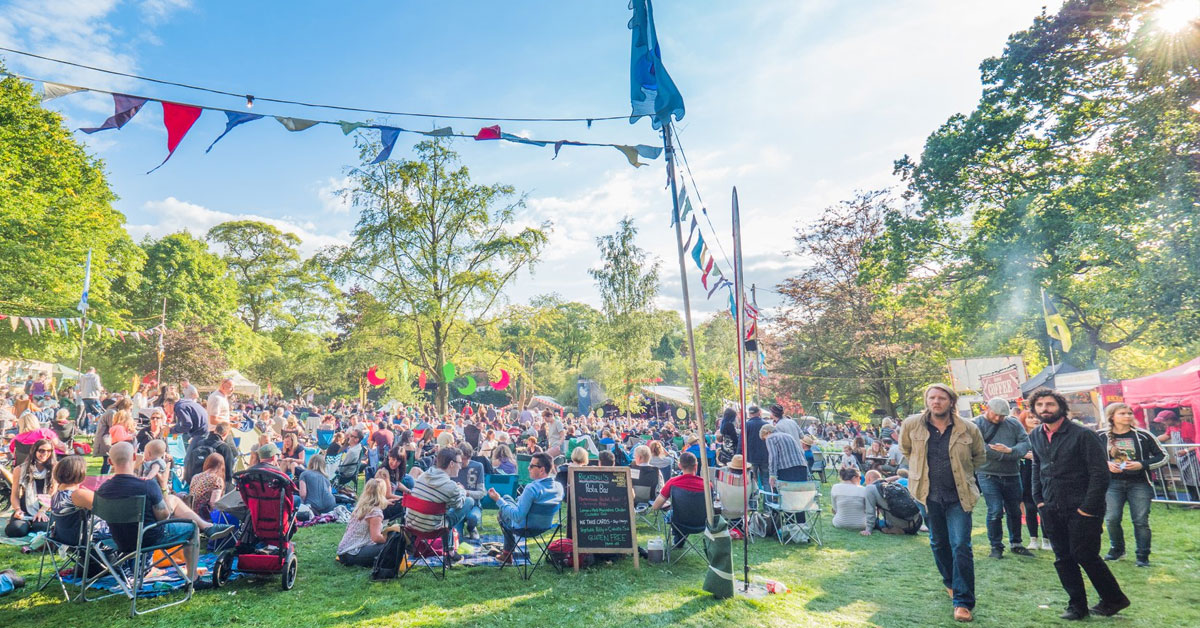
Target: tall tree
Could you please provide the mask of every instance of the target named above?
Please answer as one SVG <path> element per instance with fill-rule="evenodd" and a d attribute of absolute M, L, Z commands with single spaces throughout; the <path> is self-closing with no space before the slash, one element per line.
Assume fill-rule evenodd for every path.
<path fill-rule="evenodd" d="M 944 315 L 930 286 L 913 283 L 895 283 L 878 270 L 868 247 L 883 235 L 888 202 L 886 192 L 870 192 L 828 208 L 816 223 L 797 231 L 795 255 L 812 262 L 798 275 L 787 279 L 777 286 L 785 301 L 779 332 L 785 362 L 775 369 L 785 380 L 777 388 L 790 397 L 808 401 L 833 398 L 878 407 L 893 417 L 915 406 L 922 386 L 940 377 L 947 356 L 944 341 L 948 336 Z"/>
<path fill-rule="evenodd" d="M 974 112 L 953 116 L 928 138 L 920 159 L 905 157 L 896 164 L 921 207 L 913 212 L 899 207 L 889 218 L 889 237 L 880 241 L 895 276 L 936 273 L 960 295 L 953 316 L 972 330 L 999 319 L 1040 318 L 1040 287 L 1059 299 L 1067 321 L 1076 331 L 1072 360 L 1084 365 L 1105 354 L 1144 340 L 1178 345 L 1190 341 L 1200 328 L 1200 223 L 1194 202 L 1200 195 L 1200 118 L 1190 107 L 1200 99 L 1200 29 L 1193 25 L 1177 33 L 1162 29 L 1155 17 L 1159 2 L 1124 0 L 1069 0 L 1056 15 L 1038 17 L 1030 28 L 1012 35 L 1003 54 L 982 63 L 983 93 Z"/>
<path fill-rule="evenodd" d="M 284 304 L 301 274 L 301 258 L 297 249 L 301 241 L 295 234 L 283 232 L 273 225 L 254 220 L 240 220 L 222 223 L 211 228 L 206 239 L 222 246 L 224 250 L 223 258 L 238 286 L 238 312 L 244 322 L 255 332 L 260 331 L 282 313 Z"/>
<path fill-rule="evenodd" d="M 135 285 L 144 258 L 123 227 L 126 218 L 111 207 L 116 198 L 105 177 L 101 161 L 85 152 L 57 113 L 43 109 L 30 84 L 11 76 L 0 80 L 0 293 L 3 297 L 5 313 L 43 317 L 74 317 L 82 291 L 88 250 L 93 252 L 88 316 L 109 326 L 125 328 L 127 315 L 126 288 Z M 48 357 L 77 355 L 79 337 L 54 334 L 28 335 L 4 332 L 0 337 L 0 355 L 40 354 Z"/>
<path fill-rule="evenodd" d="M 588 270 L 597 284 L 602 300 L 606 323 L 604 337 L 611 359 L 611 369 L 605 372 L 602 383 L 622 411 L 630 412 L 640 408 L 638 390 L 642 381 L 655 376 L 662 369 L 662 363 L 654 360 L 651 351 L 658 325 L 652 314 L 654 301 L 659 289 L 659 261 L 635 244 L 637 230 L 630 216 L 622 219 L 615 234 L 598 237 L 596 241 L 603 261 L 601 268 Z"/>
<path fill-rule="evenodd" d="M 333 276 L 362 286 L 413 332 L 415 341 L 405 357 L 438 381 L 437 406 L 444 411 L 448 396 L 442 367 L 456 358 L 477 325 L 484 325 L 504 289 L 520 270 L 534 264 L 545 243 L 547 226 L 515 228 L 515 210 L 524 205 L 510 185 L 483 185 L 472 183 L 467 167 L 459 165 L 457 154 L 441 141 L 426 141 L 415 146 L 416 160 L 373 162 L 380 149 L 378 142 L 360 141 L 361 165 L 349 169 L 351 183 L 348 193 L 360 215 L 351 244 L 324 253 Z"/>

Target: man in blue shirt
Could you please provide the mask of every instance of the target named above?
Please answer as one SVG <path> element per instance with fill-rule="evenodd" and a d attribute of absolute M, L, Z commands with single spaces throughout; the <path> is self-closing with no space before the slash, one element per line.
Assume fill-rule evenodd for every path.
<path fill-rule="evenodd" d="M 193 442 L 202 439 L 207 435 L 209 422 L 207 410 L 197 400 L 199 396 L 189 396 L 182 399 L 176 399 L 173 393 L 168 393 L 165 399 L 165 404 L 174 404 L 174 423 L 170 431 L 173 434 L 178 434 L 182 436 L 186 445 L 191 446 Z"/>
<path fill-rule="evenodd" d="M 517 501 L 510 496 L 502 496 L 493 488 L 488 491 L 489 497 L 499 505 L 499 521 L 504 537 L 504 548 L 498 559 L 502 564 L 511 562 L 513 553 L 517 544 L 515 530 L 542 530 L 551 527 L 554 522 L 554 513 L 532 513 L 534 506 L 560 505 L 563 498 L 563 489 L 550 474 L 553 464 L 549 455 L 544 453 L 533 454 L 529 467 L 529 474 L 532 481 L 526 486 Z"/>

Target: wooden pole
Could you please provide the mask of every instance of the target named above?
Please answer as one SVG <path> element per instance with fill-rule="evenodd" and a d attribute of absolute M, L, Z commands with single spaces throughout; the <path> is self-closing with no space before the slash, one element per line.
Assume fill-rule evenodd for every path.
<path fill-rule="evenodd" d="M 741 425 L 741 442 L 744 468 L 747 461 L 746 405 L 745 332 L 745 310 L 741 250 L 740 216 L 736 186 L 732 193 L 732 222 L 734 257 L 734 290 L 736 315 L 735 319 L 737 332 L 737 352 L 739 372 L 738 379 L 738 387 L 740 407 L 739 413 Z M 749 575 L 748 559 L 749 537 L 749 525 L 743 525 L 744 591 L 748 591 Z M 745 522 L 749 519 L 748 501 L 749 489 L 749 471 L 745 468 L 742 473 Z M 754 468 L 756 478 L 763 470 Z"/>
<path fill-rule="evenodd" d="M 670 123 L 663 126 L 664 151 L 672 196 L 674 223 L 683 300 L 683 307 L 692 386 L 693 410 L 699 428 L 701 477 L 703 482 L 707 519 L 712 522 L 714 513 L 707 460 L 707 441 L 705 437 L 706 428 L 702 409 L 692 319 L 690 309 L 690 296 L 688 287 L 682 231 L 682 220 L 678 213 L 680 209 L 675 172 L 675 160 Z"/>
<path fill-rule="evenodd" d="M 166 379 L 163 372 L 163 343 L 160 341 L 156 349 L 158 358 L 157 365 L 157 377 L 160 387 L 166 383 Z M 164 296 L 161 315 L 159 336 L 160 340 L 165 332 L 165 321 L 167 300 Z"/>

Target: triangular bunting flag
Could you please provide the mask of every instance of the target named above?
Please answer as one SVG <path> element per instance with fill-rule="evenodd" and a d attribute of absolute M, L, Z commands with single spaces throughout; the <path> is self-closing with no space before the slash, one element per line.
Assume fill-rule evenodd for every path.
<path fill-rule="evenodd" d="M 497 140 L 501 138 L 501 129 L 499 125 L 495 125 L 481 128 L 473 138 L 478 141 L 483 140 Z"/>
<path fill-rule="evenodd" d="M 115 113 L 100 126 L 89 128 L 81 128 L 80 130 L 89 134 L 108 129 L 120 129 L 136 115 L 148 99 L 121 94 L 113 94 Z"/>
<path fill-rule="evenodd" d="M 380 131 L 382 148 L 379 154 L 371 163 L 373 165 L 385 161 L 389 158 L 392 151 L 402 129 L 391 127 L 379 127 Z"/>
<path fill-rule="evenodd" d="M 715 262 L 714 258 L 710 256 L 707 261 L 705 265 L 701 279 L 703 285 L 707 290 L 708 286 L 708 282 L 710 275 L 710 273 L 714 267 Z"/>
<path fill-rule="evenodd" d="M 534 140 L 507 133 L 501 133 L 501 139 L 512 142 L 544 147 L 551 143 L 547 141 Z"/>
<path fill-rule="evenodd" d="M 453 135 L 454 131 L 451 127 L 442 127 L 426 132 L 422 132 L 423 135 L 434 137 L 445 137 Z"/>
<path fill-rule="evenodd" d="M 684 245 L 684 250 L 688 250 L 691 245 L 692 238 L 696 232 L 698 224 L 694 216 L 693 216 L 690 227 L 689 234 L 687 240 Z"/>
<path fill-rule="evenodd" d="M 31 321 L 31 319 L 27 317 L 23 317 L 22 320 L 26 327 L 29 334 L 31 335 L 34 333 Z"/>
<path fill-rule="evenodd" d="M 368 126 L 366 123 L 360 122 L 339 121 L 338 124 L 341 128 L 345 136 L 348 135 L 358 129 L 364 127 Z"/>
<path fill-rule="evenodd" d="M 660 146 L 636 145 L 636 149 L 638 154 L 647 159 L 657 159 L 664 149 Z"/>
<path fill-rule="evenodd" d="M 691 256 L 698 268 L 703 268 L 701 264 L 702 255 L 705 248 L 704 240 L 702 234 L 698 234 L 697 241 L 691 252 Z"/>
<path fill-rule="evenodd" d="M 318 121 L 289 117 L 275 116 L 275 119 L 282 125 L 290 131 L 297 132 L 306 130 L 319 123 Z"/>
<path fill-rule="evenodd" d="M 225 130 L 212 142 L 205 152 L 207 153 L 212 150 L 213 146 L 224 137 L 234 128 L 244 123 L 260 119 L 264 117 L 263 115 L 242 112 L 226 111 L 227 121 Z"/>
<path fill-rule="evenodd" d="M 14 316 L 9 318 L 10 324 L 13 332 L 16 331 L 20 321 L 20 317 Z"/>
<path fill-rule="evenodd" d="M 164 101 L 162 104 L 163 108 L 163 121 L 168 133 L 168 138 L 167 142 L 168 154 L 160 164 L 147 173 L 148 174 L 159 168 L 168 161 L 179 144 L 202 113 L 203 108 Z"/>
<path fill-rule="evenodd" d="M 54 321 L 53 319 L 47 318 L 46 321 L 49 327 L 51 332 L 55 332 L 56 331 Z"/>
<path fill-rule="evenodd" d="M 43 82 L 43 93 L 42 100 L 47 101 L 81 91 L 85 91 L 84 88 L 75 86 L 57 83 Z"/>
<path fill-rule="evenodd" d="M 614 147 L 623 154 L 632 166 L 639 167 L 646 165 L 642 163 L 638 160 L 639 154 L 638 150 L 634 146 L 618 145 Z"/>

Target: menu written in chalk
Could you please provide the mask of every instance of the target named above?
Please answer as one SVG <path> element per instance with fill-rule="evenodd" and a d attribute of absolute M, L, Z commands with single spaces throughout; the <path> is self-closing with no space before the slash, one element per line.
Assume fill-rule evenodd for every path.
<path fill-rule="evenodd" d="M 569 467 L 569 474 L 574 548 L 577 553 L 632 553 L 637 564 L 636 520 L 634 516 L 633 497 L 628 467 Z"/>

